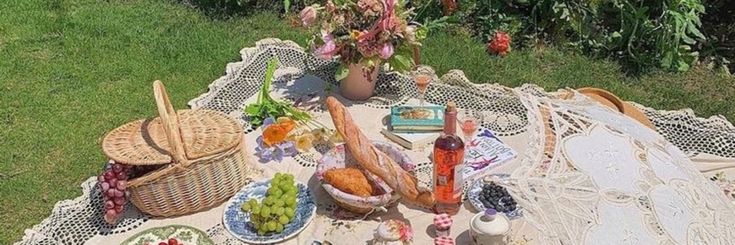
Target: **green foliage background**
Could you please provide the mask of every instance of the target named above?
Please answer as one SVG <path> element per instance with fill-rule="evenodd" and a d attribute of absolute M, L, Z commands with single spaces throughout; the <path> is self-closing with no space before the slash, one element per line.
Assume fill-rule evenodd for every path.
<path fill-rule="evenodd" d="M 642 71 L 658 68 L 670 71 L 687 71 L 700 57 L 701 44 L 708 43 L 717 45 L 722 43 L 707 42 L 708 38 L 703 32 L 702 18 L 706 10 L 702 0 L 481 0 L 459 0 L 460 9 L 454 16 L 456 22 L 468 27 L 475 36 L 484 41 L 491 37 L 495 31 L 503 31 L 512 35 L 515 47 L 527 47 L 543 43 L 556 45 L 584 52 L 596 57 L 606 57 L 618 60 L 630 71 Z M 429 19 L 438 18 L 441 14 L 440 0 L 421 0 L 411 2 L 418 10 L 420 19 Z M 729 56 L 729 54 L 710 48 L 709 56 L 715 53 Z M 707 3 L 713 8 L 726 3 Z M 731 21 L 730 27 L 735 28 Z"/>

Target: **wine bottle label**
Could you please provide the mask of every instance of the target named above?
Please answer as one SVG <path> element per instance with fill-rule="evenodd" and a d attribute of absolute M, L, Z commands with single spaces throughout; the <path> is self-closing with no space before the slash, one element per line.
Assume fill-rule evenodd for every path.
<path fill-rule="evenodd" d="M 453 193 L 456 195 L 460 193 L 461 193 L 462 187 L 464 182 L 462 176 L 462 165 L 459 165 L 454 168 L 454 180 Z"/>
<path fill-rule="evenodd" d="M 443 175 L 438 175 L 437 178 L 437 185 L 441 186 L 445 186 L 448 185 L 448 177 Z"/>

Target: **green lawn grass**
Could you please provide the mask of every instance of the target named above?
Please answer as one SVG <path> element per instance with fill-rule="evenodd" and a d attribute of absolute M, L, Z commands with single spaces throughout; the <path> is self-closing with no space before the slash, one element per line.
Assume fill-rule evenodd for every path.
<path fill-rule="evenodd" d="M 25 230 L 48 216 L 55 202 L 79 196 L 79 183 L 99 172 L 105 160 L 99 146 L 101 138 L 106 132 L 130 120 L 155 115 L 150 83 L 158 78 L 166 83 L 175 107 L 184 108 L 187 101 L 204 92 L 210 82 L 222 75 L 226 63 L 239 60 L 238 51 L 267 36 L 304 42 L 306 34 L 295 30 L 275 15 L 266 13 L 230 18 L 211 18 L 190 7 L 174 1 L 146 0 L 7 0 L 0 3 L 0 168 L 0 245 L 19 240 Z M 441 32 L 430 37 L 422 51 L 424 63 L 435 66 L 441 72 L 457 68 L 463 69 L 470 79 L 514 86 L 529 82 L 538 84 L 550 90 L 565 87 L 595 86 L 610 89 L 625 99 L 637 101 L 656 108 L 673 109 L 691 107 L 701 116 L 723 114 L 732 120 L 735 116 L 735 106 L 727 100 L 735 95 L 735 82 L 731 78 L 698 68 L 685 74 L 653 73 L 636 79 L 625 77 L 615 62 L 596 60 L 555 49 L 515 51 L 505 58 L 491 57 L 484 53 L 484 45 L 462 35 Z"/>

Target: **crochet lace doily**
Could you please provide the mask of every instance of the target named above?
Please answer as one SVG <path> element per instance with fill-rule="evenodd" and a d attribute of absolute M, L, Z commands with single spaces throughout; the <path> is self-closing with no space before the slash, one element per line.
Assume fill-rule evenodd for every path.
<path fill-rule="evenodd" d="M 527 156 L 506 182 L 510 192 L 525 209 L 524 218 L 542 231 L 547 244 L 726 244 L 735 240 L 735 207 L 715 183 L 704 178 L 687 156 L 655 132 L 627 117 L 578 94 L 571 100 L 565 100 L 535 96 L 518 90 L 517 94 L 529 110 L 529 118 L 532 137 L 538 137 L 526 147 Z"/>
<path fill-rule="evenodd" d="M 275 56 L 280 62 L 279 72 L 280 83 L 293 78 L 308 75 L 324 80 L 335 90 L 337 83 L 333 77 L 338 64 L 313 57 L 293 42 L 274 39 L 265 39 L 256 43 L 255 47 L 241 49 L 242 61 L 227 64 L 225 75 L 209 84 L 209 91 L 189 102 L 190 107 L 221 111 L 240 119 L 246 129 L 251 128 L 241 111 L 247 100 L 257 93 L 262 82 L 267 61 Z M 82 195 L 74 199 L 61 201 L 56 204 L 49 217 L 25 232 L 23 239 L 15 244 L 82 244 L 93 236 L 118 233 L 128 231 L 148 221 L 148 217 L 130 205 L 120 223 L 115 226 L 108 226 L 102 218 L 100 195 L 96 185 L 96 178 L 90 178 L 82 184 Z M 497 84 L 472 84 L 460 70 L 453 70 L 431 82 L 425 97 L 428 103 L 442 104 L 451 99 L 462 108 L 470 108 L 484 112 L 483 126 L 492 130 L 501 136 L 512 136 L 529 130 L 528 112 L 525 105 L 510 88 Z M 651 119 L 660 135 L 691 157 L 701 154 L 707 154 L 725 158 L 735 158 L 735 127 L 723 117 L 715 116 L 708 118 L 697 117 L 691 110 L 661 111 L 633 103 Z M 395 72 L 380 74 L 376 89 L 376 96 L 365 102 L 366 107 L 385 108 L 406 103 L 409 99 L 417 96 L 417 89 L 409 77 Z M 556 98 L 559 93 L 546 91 L 534 85 L 526 85 L 516 89 L 539 98 Z M 217 225 L 207 230 L 209 235 L 227 244 L 236 242 L 229 238 L 221 225 Z M 304 166 L 313 166 L 316 156 L 307 154 L 297 155 L 297 161 Z M 431 171 L 426 167 L 416 169 L 418 175 Z M 313 108 L 318 111 L 325 108 Z"/>

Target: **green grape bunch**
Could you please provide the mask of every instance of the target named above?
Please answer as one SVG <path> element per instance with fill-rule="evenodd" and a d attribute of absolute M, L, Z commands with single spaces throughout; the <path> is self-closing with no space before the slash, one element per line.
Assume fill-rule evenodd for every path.
<path fill-rule="evenodd" d="M 290 174 L 280 173 L 276 173 L 271 182 L 266 195 L 261 201 L 253 198 L 243 203 L 241 206 L 242 211 L 250 214 L 250 221 L 256 229 L 258 234 L 262 236 L 269 232 L 275 232 L 279 233 L 283 231 L 285 226 L 294 218 L 297 201 L 298 188 L 294 181 L 294 176 Z"/>

